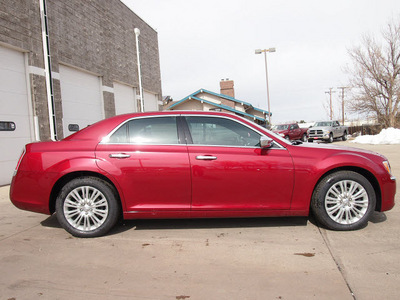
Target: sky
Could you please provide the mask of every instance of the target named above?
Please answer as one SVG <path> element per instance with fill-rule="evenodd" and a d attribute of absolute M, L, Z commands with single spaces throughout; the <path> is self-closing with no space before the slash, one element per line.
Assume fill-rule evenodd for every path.
<path fill-rule="evenodd" d="M 310 122 L 329 118 L 329 96 L 326 92 L 332 87 L 335 118 L 341 119 L 340 101 L 341 93 L 337 88 L 347 84 L 349 75 L 345 71 L 346 66 L 351 66 L 348 50 L 361 44 L 363 35 L 368 34 L 378 38 L 391 20 L 400 21 L 400 0 L 301 0 L 229 0 L 121 0 L 148 24 L 158 32 L 163 97 L 170 95 L 176 102 L 201 88 L 220 93 L 219 83 L 221 79 L 234 79 L 235 98 L 251 103 L 255 106 L 267 110 L 267 93 L 264 55 L 255 55 L 255 49 L 276 48 L 276 52 L 267 54 L 270 106 L 273 124 L 302 120 Z M 346 112 L 347 119 L 356 119 L 360 117 Z"/>

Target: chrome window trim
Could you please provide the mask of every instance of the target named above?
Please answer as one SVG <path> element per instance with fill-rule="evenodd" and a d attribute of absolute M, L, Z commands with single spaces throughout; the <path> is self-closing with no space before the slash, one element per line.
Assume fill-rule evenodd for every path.
<path fill-rule="evenodd" d="M 127 123 L 133 120 L 148 118 L 157 118 L 174 117 L 176 118 L 180 116 L 179 114 L 173 114 L 169 115 L 153 115 L 143 116 L 133 117 L 126 120 L 120 124 L 109 133 L 109 134 L 102 138 L 101 142 L 98 144 L 107 145 L 133 145 L 154 146 L 159 146 L 163 145 L 165 146 L 169 146 L 173 145 L 174 146 L 181 145 L 186 146 L 186 144 L 178 144 L 180 143 L 174 144 L 155 144 L 135 143 L 112 143 L 108 142 L 109 139 L 116 131 Z M 178 129 L 178 124 L 176 121 L 177 131 Z M 179 140 L 179 135 L 178 138 Z"/>
<path fill-rule="evenodd" d="M 157 115 L 139 116 L 130 118 L 126 120 L 113 129 L 109 134 L 102 138 L 101 142 L 98 144 L 107 145 L 124 145 L 147 146 L 186 146 L 209 147 L 214 147 L 235 148 L 260 149 L 260 147 L 252 146 L 214 145 L 190 144 L 151 144 L 129 143 L 110 143 L 107 141 L 119 128 L 123 126 L 130 121 L 140 119 L 146 118 L 150 118 L 181 117 L 189 117 L 193 116 L 198 117 L 202 117 L 223 118 L 229 120 L 234 121 L 246 127 L 263 136 L 267 135 L 256 128 L 252 127 L 241 121 L 231 117 L 218 115 L 198 114 L 169 114 L 167 115 Z M 274 144 L 278 146 L 277 148 L 269 148 L 269 150 L 288 150 L 274 139 Z M 255 125 L 260 126 L 256 122 Z M 177 124 L 177 130 L 179 125 Z M 237 117 L 241 117 L 234 115 Z"/>
<path fill-rule="evenodd" d="M 222 118 L 234 121 L 254 131 L 263 136 L 266 136 L 266 134 L 260 131 L 259 130 L 248 125 L 239 120 L 225 116 L 215 115 L 194 114 L 183 114 L 180 116 L 185 117 L 195 116 L 200 117 L 207 117 Z M 260 147 L 252 146 L 241 146 L 215 145 L 211 145 L 191 144 L 187 144 L 187 146 L 199 146 L 220 147 L 227 147 L 232 148 L 230 147 L 239 148 L 251 148 L 260 149 Z M 280 147 L 278 148 L 269 148 L 272 149 L 281 149 L 285 150 L 287 149 L 273 139 L 274 140 L 274 144 L 275 144 Z M 242 117 L 234 115 L 237 117 L 241 118 Z M 259 125 L 255 123 L 255 125 Z"/>

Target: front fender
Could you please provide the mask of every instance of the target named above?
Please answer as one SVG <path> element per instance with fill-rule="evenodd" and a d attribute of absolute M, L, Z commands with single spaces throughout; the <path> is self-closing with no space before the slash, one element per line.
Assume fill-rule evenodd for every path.
<path fill-rule="evenodd" d="M 365 170 L 372 174 L 376 178 L 383 176 L 385 171 L 377 166 L 377 164 L 370 159 L 360 154 L 354 153 L 330 153 L 324 158 L 317 156 L 319 158 L 301 157 L 294 156 L 295 172 L 295 177 L 294 194 L 291 209 L 298 210 L 305 210 L 309 209 L 310 203 L 314 189 L 318 183 L 326 174 L 335 170 L 336 169 L 354 169 L 356 168 Z"/>

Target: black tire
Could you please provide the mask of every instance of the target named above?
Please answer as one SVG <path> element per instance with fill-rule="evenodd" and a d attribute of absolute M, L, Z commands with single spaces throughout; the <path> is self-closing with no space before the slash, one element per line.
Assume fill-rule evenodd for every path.
<path fill-rule="evenodd" d="M 304 133 L 301 139 L 302 142 L 306 142 L 307 140 L 307 135 L 305 134 Z"/>
<path fill-rule="evenodd" d="M 347 132 L 345 131 L 342 137 L 342 141 L 346 141 L 347 139 Z"/>
<path fill-rule="evenodd" d="M 328 143 L 332 143 L 334 139 L 333 140 L 333 135 L 331 132 L 329 135 Z"/>
<path fill-rule="evenodd" d="M 117 196 L 114 187 L 105 181 L 94 177 L 81 177 L 72 180 L 63 186 L 56 200 L 56 213 L 58 221 L 64 229 L 76 237 L 89 238 L 101 236 L 105 234 L 115 225 L 119 218 L 120 214 L 120 207 L 117 200 Z"/>
<path fill-rule="evenodd" d="M 320 224 L 329 229 L 341 231 L 352 230 L 356 230 L 365 227 L 376 206 L 376 197 L 375 192 L 370 182 L 363 176 L 358 173 L 350 171 L 338 171 L 327 176 L 318 184 L 314 191 L 311 202 L 311 209 L 316 219 Z"/>
<path fill-rule="evenodd" d="M 290 140 L 290 137 L 288 136 L 283 137 L 287 140 Z"/>

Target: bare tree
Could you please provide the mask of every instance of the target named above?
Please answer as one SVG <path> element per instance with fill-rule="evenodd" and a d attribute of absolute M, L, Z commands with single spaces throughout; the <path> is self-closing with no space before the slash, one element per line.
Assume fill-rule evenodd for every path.
<path fill-rule="evenodd" d="M 350 85 L 353 89 L 352 91 L 353 97 L 348 103 L 348 109 L 353 112 L 363 113 L 367 114 L 374 113 L 380 123 L 386 127 L 394 127 L 400 124 L 399 120 L 400 84 L 400 23 L 391 22 L 382 33 L 383 39 L 383 46 L 377 43 L 376 40 L 369 36 L 363 38 L 362 45 L 349 50 L 353 65 L 352 69 L 349 71 L 351 75 Z"/>

